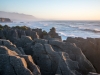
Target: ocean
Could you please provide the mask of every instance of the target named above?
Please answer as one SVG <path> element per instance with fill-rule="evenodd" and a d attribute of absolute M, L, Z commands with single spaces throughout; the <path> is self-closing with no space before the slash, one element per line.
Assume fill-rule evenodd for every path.
<path fill-rule="evenodd" d="M 81 37 L 85 38 L 89 37 L 94 38 L 100 38 L 100 21 L 40 21 L 26 22 L 20 22 L 16 21 L 18 22 L 6 23 L 0 23 L 2 25 L 6 25 L 4 24 L 11 26 L 9 27 L 15 26 L 19 25 L 17 26 L 23 26 L 23 25 L 27 26 L 31 28 L 41 28 L 41 29 L 46 31 L 49 32 L 52 27 L 55 27 L 56 28 L 56 32 L 61 36 L 63 40 L 67 39 L 67 37 Z"/>

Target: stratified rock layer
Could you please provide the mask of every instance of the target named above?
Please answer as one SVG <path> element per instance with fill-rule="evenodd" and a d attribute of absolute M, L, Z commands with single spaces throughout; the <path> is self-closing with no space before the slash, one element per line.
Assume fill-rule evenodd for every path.
<path fill-rule="evenodd" d="M 17 53 L 17 51 L 11 50 L 6 47 L 6 46 L 0 44 L 1 45 L 0 48 L 0 75 L 41 75 L 39 68 L 37 67 L 33 61 L 33 60 L 30 55 L 22 55 L 21 53 Z M 9 48 L 11 47 L 9 42 L 9 44 L 6 43 L 6 45 L 9 45 Z"/>
<path fill-rule="evenodd" d="M 81 38 L 73 38 L 69 37 L 66 41 L 65 39 L 65 42 L 75 43 L 82 51 L 85 55 L 90 61 L 93 65 L 97 71 L 99 74 L 100 72 L 100 66 L 98 66 L 100 63 L 99 59 L 100 61 L 100 38 L 89 38 L 85 39 Z"/>
<path fill-rule="evenodd" d="M 56 33 L 56 29 L 54 28 L 51 29 L 49 33 L 48 33 L 44 31 L 44 32 L 40 29 L 30 29 L 24 30 L 13 28 L 5 29 L 1 30 L 0 34 L 0 75 L 96 75 L 96 71 L 99 72 L 99 60 L 98 63 L 97 60 L 98 58 L 98 61 L 100 58 L 96 57 L 99 56 L 99 39 L 89 39 L 85 40 L 81 38 L 74 38 L 76 39 L 69 38 L 63 42 L 60 36 Z"/>

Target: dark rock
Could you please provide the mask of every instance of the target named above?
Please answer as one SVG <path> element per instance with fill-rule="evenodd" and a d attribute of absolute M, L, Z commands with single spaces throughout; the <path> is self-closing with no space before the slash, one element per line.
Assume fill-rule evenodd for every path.
<path fill-rule="evenodd" d="M 13 55 L 19 55 L 14 51 L 9 50 L 6 46 L 0 46 L 0 54 Z"/>
<path fill-rule="evenodd" d="M 40 71 L 36 65 L 34 63 L 31 57 L 32 56 L 28 56 L 26 55 L 27 56 L 19 55 L 14 51 L 11 51 L 11 50 L 4 46 L 0 46 L 0 75 L 41 75 Z"/>
<path fill-rule="evenodd" d="M 25 30 L 17 29 L 16 28 L 19 38 L 21 38 L 21 36 L 26 36 Z"/>
<path fill-rule="evenodd" d="M 29 36 L 21 36 L 21 41 L 26 44 L 27 43 L 31 43 L 32 42 L 32 38 Z"/>
<path fill-rule="evenodd" d="M 60 48 L 61 51 L 68 53 L 71 60 L 76 61 L 80 64 L 78 64 L 79 68 L 79 71 L 83 74 L 87 74 L 89 72 L 95 72 L 95 70 L 92 65 L 86 58 L 82 52 L 75 44 L 67 43 L 56 41 L 49 41 L 49 44 L 56 46 L 59 48 Z M 57 51 L 56 49 L 55 51 Z"/>
<path fill-rule="evenodd" d="M 38 29 L 33 29 L 31 30 L 37 32 L 37 34 L 41 39 L 43 37 L 42 30 L 43 29 L 40 29 L 36 28 Z"/>
<path fill-rule="evenodd" d="M 100 39 L 98 38 L 89 38 L 85 39 L 81 38 L 70 38 L 69 40 L 69 38 L 65 41 L 68 42 L 74 43 L 80 48 L 81 48 L 82 51 L 85 55 L 90 61 L 93 65 L 98 73 L 100 73 L 100 66 L 98 66 L 100 62 L 100 61 L 97 60 L 100 60 L 99 56 L 100 58 L 100 46 L 99 48 L 100 43 Z"/>
<path fill-rule="evenodd" d="M 43 45 L 39 43 L 36 43 L 33 47 L 33 58 L 35 61 L 35 62 L 40 68 L 42 75 L 53 75 L 51 74 L 55 75 L 53 74 L 68 75 L 81 75 L 81 73 L 85 75 L 89 73 L 87 72 L 93 71 L 91 72 L 95 72 L 95 70 L 92 65 L 85 57 L 79 49 L 75 46 L 76 47 L 71 49 L 72 46 L 73 48 L 74 46 L 70 44 L 66 45 L 66 43 L 62 45 L 62 43 L 59 43 L 54 41 L 51 43 L 52 42 L 48 42 L 53 45 L 57 46 L 59 45 L 63 47 L 61 48 L 65 48 L 62 46 L 66 46 L 70 48 L 68 49 L 67 47 L 68 51 L 67 52 L 65 51 L 61 52 L 63 51 L 59 52 L 55 52 L 52 47 L 48 44 L 43 44 Z M 75 49 L 74 52 L 72 49 Z M 72 57 L 74 58 L 76 59 L 72 59 Z M 73 53 L 71 52 L 72 50 L 73 52 Z"/>
<path fill-rule="evenodd" d="M 25 53 L 22 47 L 18 47 L 18 48 L 23 55 L 25 55 Z"/>
<path fill-rule="evenodd" d="M 29 30 L 27 30 L 25 31 L 27 36 L 29 36 L 33 39 L 39 39 L 39 37 L 37 33 L 37 32 Z"/>
<path fill-rule="evenodd" d="M 100 75 L 100 74 L 95 73 L 91 72 L 90 71 L 88 75 Z"/>
<path fill-rule="evenodd" d="M 5 39 L 5 37 L 3 33 L 3 30 L 0 30 L 0 39 Z"/>
<path fill-rule="evenodd" d="M 96 39 L 90 38 L 84 39 L 79 37 L 77 38 L 68 38 L 62 42 L 61 37 L 56 33 L 56 29 L 54 28 L 52 28 L 48 34 L 46 31 L 42 31 L 41 29 L 31 29 L 25 26 L 20 27 L 18 26 L 10 28 L 11 27 L 4 28 L 2 27 L 4 26 L 0 26 L 2 29 L 0 33 L 0 38 L 1 36 L 0 43 L 0 75 L 42 75 L 64 75 L 86 75 L 90 74 L 91 75 L 96 75 L 94 74 L 97 70 L 98 73 L 100 69 L 99 66 L 98 66 L 100 62 L 99 63 L 100 57 L 99 59 L 100 53 L 100 39 L 98 38 L 94 38 Z M 32 59 L 33 57 L 34 61 Z M 1 39 L 4 38 L 6 39 Z M 7 39 L 9 40 L 4 40 Z M 85 56 L 86 54 L 86 58 Z M 96 71 L 94 70 L 96 69 Z M 41 74 L 40 72 L 41 70 Z M 95 66 L 95 69 L 94 68 Z"/>
<path fill-rule="evenodd" d="M 32 43 L 27 43 L 24 47 L 23 49 L 25 53 L 25 54 L 29 55 L 33 55 L 32 47 Z"/>
<path fill-rule="evenodd" d="M 19 52 L 21 51 L 17 49 L 19 48 L 15 47 L 17 46 L 13 44 L 8 40 L 0 39 L 0 45 L 5 46 L 9 49 L 16 52 L 16 53 L 21 54 L 23 53 Z"/>
<path fill-rule="evenodd" d="M 8 18 L 0 18 L 0 22 L 10 22 L 12 21 Z"/>
<path fill-rule="evenodd" d="M 20 56 L 22 57 L 26 60 L 27 64 L 27 66 L 34 75 L 41 75 L 40 71 L 37 65 L 35 65 L 35 63 L 33 61 L 32 57 L 28 55 L 29 56 L 25 55 Z"/>
<path fill-rule="evenodd" d="M 53 38 L 58 38 L 59 40 L 63 40 L 60 38 L 62 37 L 57 34 L 59 33 L 56 33 L 56 29 L 53 27 L 51 30 L 50 28 L 50 32 L 48 34 Z"/>
<path fill-rule="evenodd" d="M 36 43 L 47 44 L 48 42 L 48 40 L 42 39 L 35 39 L 34 42 Z"/>

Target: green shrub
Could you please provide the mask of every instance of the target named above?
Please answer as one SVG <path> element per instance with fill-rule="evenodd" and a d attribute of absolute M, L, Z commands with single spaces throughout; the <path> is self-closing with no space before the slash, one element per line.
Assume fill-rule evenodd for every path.
<path fill-rule="evenodd" d="M 11 28 L 7 25 L 4 25 L 3 28 Z"/>
<path fill-rule="evenodd" d="M 12 28 L 20 29 L 25 30 L 29 29 L 29 27 L 25 26 L 13 26 Z"/>
<path fill-rule="evenodd" d="M 3 28 L 0 28 L 0 30 L 3 30 Z"/>
<path fill-rule="evenodd" d="M 42 35 L 47 35 L 47 33 L 44 29 L 42 33 L 44 34 Z"/>
<path fill-rule="evenodd" d="M 0 28 L 3 28 L 2 24 L 1 26 L 0 24 Z"/>

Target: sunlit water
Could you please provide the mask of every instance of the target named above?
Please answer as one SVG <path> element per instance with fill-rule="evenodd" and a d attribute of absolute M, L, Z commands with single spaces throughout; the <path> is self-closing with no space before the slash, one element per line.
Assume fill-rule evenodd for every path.
<path fill-rule="evenodd" d="M 5 23 L 0 23 L 1 25 L 5 25 L 5 24 L 10 26 L 10 27 L 18 25 L 20 26 L 24 26 L 23 25 L 27 26 L 31 28 L 41 28 L 42 30 L 46 30 L 48 33 L 52 27 L 55 27 L 57 32 L 61 37 L 62 35 L 62 39 L 64 40 L 68 37 L 81 37 L 85 38 L 89 37 L 96 38 L 100 38 L 100 21 L 35 21 L 33 22 L 25 22 L 21 23 L 23 22 L 19 22 Z"/>

